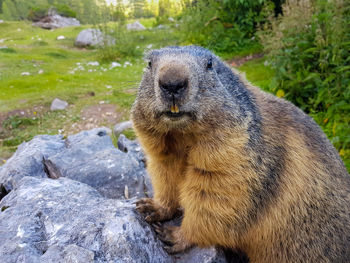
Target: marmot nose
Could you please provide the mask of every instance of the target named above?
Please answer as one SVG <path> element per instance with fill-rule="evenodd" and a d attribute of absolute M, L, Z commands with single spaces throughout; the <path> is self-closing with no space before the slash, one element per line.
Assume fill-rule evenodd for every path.
<path fill-rule="evenodd" d="M 177 80 L 170 80 L 166 81 L 162 80 L 159 80 L 159 85 L 162 90 L 168 93 L 172 94 L 176 94 L 180 92 L 183 89 L 187 88 L 188 84 L 188 79 L 179 79 Z"/>
<path fill-rule="evenodd" d="M 164 93 L 171 95 L 179 94 L 181 93 L 188 87 L 189 83 L 189 76 L 187 68 L 182 64 L 177 62 L 178 61 L 172 61 L 174 62 L 169 62 L 164 65 L 159 71 L 159 80 L 158 78 L 160 90 L 161 89 Z"/>

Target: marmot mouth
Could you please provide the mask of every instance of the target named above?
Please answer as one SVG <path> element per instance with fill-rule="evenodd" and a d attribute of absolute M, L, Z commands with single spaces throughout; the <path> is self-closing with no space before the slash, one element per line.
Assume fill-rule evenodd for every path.
<path fill-rule="evenodd" d="M 168 117 L 173 118 L 177 118 L 181 117 L 187 113 L 185 112 L 179 112 L 177 113 L 169 111 L 167 111 L 163 113 Z"/>

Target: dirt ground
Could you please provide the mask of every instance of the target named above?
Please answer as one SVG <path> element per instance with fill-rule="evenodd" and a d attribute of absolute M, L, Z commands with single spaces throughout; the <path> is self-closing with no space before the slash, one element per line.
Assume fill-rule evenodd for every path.
<path fill-rule="evenodd" d="M 105 125 L 106 126 L 112 126 L 120 122 L 123 115 L 123 112 L 118 111 L 116 105 L 108 104 L 101 104 L 89 106 L 81 110 L 80 115 L 80 120 L 70 125 L 70 127 L 65 127 L 65 133 L 70 134 L 76 133 L 83 130 L 87 130 Z"/>

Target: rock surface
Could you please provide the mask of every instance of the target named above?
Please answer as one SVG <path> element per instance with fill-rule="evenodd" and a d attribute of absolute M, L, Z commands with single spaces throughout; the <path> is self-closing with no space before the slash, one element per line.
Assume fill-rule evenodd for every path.
<path fill-rule="evenodd" d="M 75 18 L 68 18 L 57 14 L 54 10 L 50 10 L 47 16 L 45 17 L 41 20 L 32 24 L 36 26 L 46 29 L 53 29 L 71 26 L 79 26 L 80 24 L 79 20 Z"/>
<path fill-rule="evenodd" d="M 131 202 L 103 198 L 96 190 L 84 184 L 65 178 L 60 178 L 56 180 L 26 177 L 21 180 L 16 188 L 1 201 L 1 207 L 6 207 L 4 211 L 0 213 L 0 253 L 3 262 L 50 262 L 79 262 L 151 262 L 150 258 L 156 262 L 171 262 L 171 258 L 163 250 L 153 234 L 150 226 L 144 223 L 134 211 Z M 74 257 L 77 261 L 71 261 Z"/>
<path fill-rule="evenodd" d="M 132 23 L 125 25 L 127 26 L 127 30 L 144 30 L 147 28 L 143 26 L 139 21 L 136 21 Z"/>
<path fill-rule="evenodd" d="M 89 28 L 91 29 L 85 29 L 80 32 L 76 38 L 75 42 L 75 46 L 80 47 L 94 46 L 113 45 L 114 45 L 116 40 L 109 36 L 104 35 L 99 29 L 93 29 Z"/>
<path fill-rule="evenodd" d="M 139 197 L 152 195 L 151 184 L 144 167 L 144 157 L 138 144 L 121 135 L 118 141 L 119 149 L 115 148 L 109 135 L 111 131 L 105 127 L 89 130 L 68 137 L 43 135 L 35 137 L 32 141 L 20 145 L 16 153 L 0 169 L 0 256 L 2 262 L 133 262 L 226 262 L 222 251 L 217 249 L 203 249 L 195 248 L 184 254 L 169 256 L 162 248 L 163 244 L 158 240 L 152 229 L 135 211 L 133 202 Z M 126 185 L 128 190 L 126 199 Z"/>
<path fill-rule="evenodd" d="M 57 98 L 55 98 L 52 102 L 50 108 L 51 111 L 59 110 L 63 110 L 67 108 L 68 107 L 68 103 L 65 101 L 61 100 Z"/>

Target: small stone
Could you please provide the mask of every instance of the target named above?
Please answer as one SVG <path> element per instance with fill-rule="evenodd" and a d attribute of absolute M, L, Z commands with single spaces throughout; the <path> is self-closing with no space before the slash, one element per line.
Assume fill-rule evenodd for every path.
<path fill-rule="evenodd" d="M 131 63 L 127 61 L 124 63 L 124 67 L 123 65 L 124 68 L 128 66 L 132 66 L 132 63 Z"/>
<path fill-rule="evenodd" d="M 139 31 L 144 30 L 147 28 L 143 26 L 139 21 L 135 21 L 134 23 L 127 24 L 127 30 L 132 30 Z"/>
<path fill-rule="evenodd" d="M 24 76 L 29 76 L 31 74 L 28 72 L 22 72 L 21 75 Z"/>
<path fill-rule="evenodd" d="M 38 74 L 43 74 L 44 72 L 41 68 L 38 72 Z"/>
<path fill-rule="evenodd" d="M 50 108 L 52 112 L 53 111 L 58 110 L 63 110 L 67 108 L 68 104 L 66 101 L 61 100 L 57 98 L 55 98 L 52 103 Z"/>
<path fill-rule="evenodd" d="M 87 65 L 92 66 L 99 66 L 99 62 L 95 61 L 91 62 L 88 62 Z"/>
<path fill-rule="evenodd" d="M 158 29 L 166 29 L 169 27 L 161 24 L 156 27 Z"/>
<path fill-rule="evenodd" d="M 122 65 L 120 63 L 116 62 L 112 62 L 110 68 L 111 69 L 115 68 L 116 67 L 121 67 Z"/>
<path fill-rule="evenodd" d="M 64 40 L 65 38 L 65 36 L 61 35 L 56 38 L 58 40 Z"/>

